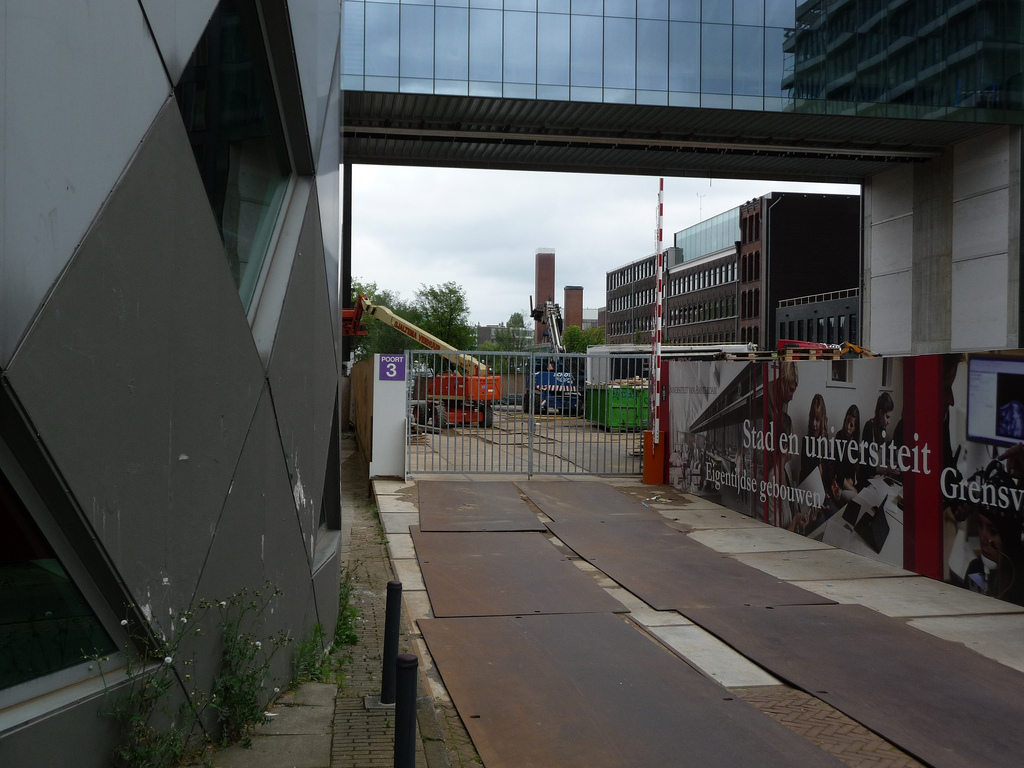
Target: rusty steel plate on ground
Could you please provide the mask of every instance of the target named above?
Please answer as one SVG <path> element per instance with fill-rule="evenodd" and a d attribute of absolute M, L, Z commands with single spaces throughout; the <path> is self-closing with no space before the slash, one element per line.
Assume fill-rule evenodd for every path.
<path fill-rule="evenodd" d="M 621 519 L 611 522 L 581 522 L 549 523 L 548 527 L 558 538 L 579 555 L 657 610 L 676 610 L 684 612 L 696 607 L 721 607 L 830 604 L 834 601 L 788 583 L 704 546 L 660 521 Z"/>
<path fill-rule="evenodd" d="M 422 480 L 417 483 L 420 518 L 420 530 L 425 531 L 545 531 L 544 526 L 522 498 L 511 482 L 477 482 Z"/>
<path fill-rule="evenodd" d="M 533 532 L 424 532 L 413 527 L 412 538 L 434 615 L 438 617 L 489 616 L 526 614 L 605 612 L 625 612 L 626 608 L 559 552 L 543 534 Z"/>
<path fill-rule="evenodd" d="M 420 620 L 420 624 L 429 652 L 486 768 L 602 768 L 692 766 L 822 767 L 841 768 L 842 763 L 706 678 L 650 638 L 611 614 L 562 615 Z"/>
<path fill-rule="evenodd" d="M 523 481 L 516 484 L 540 510 L 554 521 L 561 522 L 616 520 L 621 518 L 659 520 L 663 519 L 656 511 L 603 482 L 593 481 Z"/>
<path fill-rule="evenodd" d="M 857 604 L 774 608 L 704 609 L 690 612 L 686 616 L 777 676 L 817 697 L 934 768 L 1018 765 L 1024 752 L 1024 674 L 985 657 L 960 644 L 943 640 Z"/>

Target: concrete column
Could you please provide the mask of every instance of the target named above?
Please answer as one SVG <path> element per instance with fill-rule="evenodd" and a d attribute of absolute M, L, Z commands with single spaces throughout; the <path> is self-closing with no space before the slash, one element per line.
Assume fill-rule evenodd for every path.
<path fill-rule="evenodd" d="M 928 354 L 948 351 L 950 342 L 951 292 L 953 152 L 948 152 L 935 160 L 913 165 L 913 181 L 911 350 L 913 354 Z"/>

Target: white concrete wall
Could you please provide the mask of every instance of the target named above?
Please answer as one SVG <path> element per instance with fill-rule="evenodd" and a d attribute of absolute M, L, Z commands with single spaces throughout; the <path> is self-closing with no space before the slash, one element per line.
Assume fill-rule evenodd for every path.
<path fill-rule="evenodd" d="M 373 431 L 372 458 L 369 465 L 369 477 L 405 477 L 406 395 L 406 381 L 404 377 L 399 380 L 386 380 L 381 378 L 381 354 L 374 354 Z"/>
<path fill-rule="evenodd" d="M 869 349 L 887 354 L 915 354 L 986 349 L 1014 348 L 1018 346 L 1020 187 L 1020 129 L 1002 127 L 957 146 L 929 163 L 902 166 L 866 180 L 864 190 L 864 343 Z"/>

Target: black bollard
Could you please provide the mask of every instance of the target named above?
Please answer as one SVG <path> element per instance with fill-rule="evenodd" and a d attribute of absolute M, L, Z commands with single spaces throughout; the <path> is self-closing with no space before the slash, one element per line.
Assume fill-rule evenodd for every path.
<path fill-rule="evenodd" d="M 383 649 L 382 683 L 380 699 L 381 704 L 394 705 L 396 701 L 396 659 L 398 654 L 401 614 L 402 583 L 398 581 L 387 582 L 384 644 Z"/>
<path fill-rule="evenodd" d="M 395 729 L 394 768 L 415 768 L 416 756 L 416 707 L 418 658 L 413 654 L 399 654 L 396 659 L 397 697 L 395 708 Z"/>

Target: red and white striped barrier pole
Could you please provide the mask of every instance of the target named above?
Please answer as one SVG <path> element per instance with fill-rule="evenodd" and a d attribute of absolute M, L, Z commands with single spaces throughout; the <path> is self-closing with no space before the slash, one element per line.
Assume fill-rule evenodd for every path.
<path fill-rule="evenodd" d="M 661 371 L 663 313 L 664 271 L 663 234 L 663 200 L 664 180 L 662 177 L 659 182 L 658 201 L 656 215 L 656 288 L 654 300 L 654 318 L 652 340 L 652 364 L 653 394 L 651 401 L 653 410 L 652 419 L 652 440 L 655 445 L 659 443 L 660 429 Z"/>

